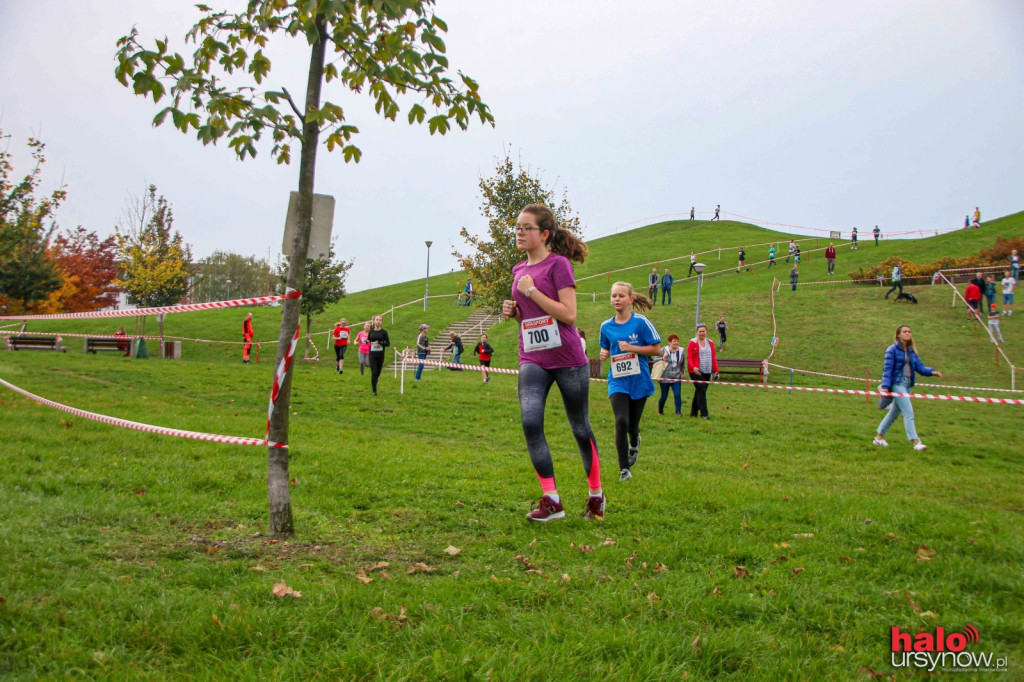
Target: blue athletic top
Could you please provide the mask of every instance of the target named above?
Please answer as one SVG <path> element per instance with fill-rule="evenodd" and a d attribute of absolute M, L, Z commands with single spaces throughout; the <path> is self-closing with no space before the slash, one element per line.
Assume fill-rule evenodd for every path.
<path fill-rule="evenodd" d="M 620 324 L 612 317 L 601 325 L 599 345 L 602 349 L 606 349 L 614 356 L 619 355 L 618 342 L 623 341 L 636 346 L 661 345 L 661 339 L 653 325 L 645 316 L 632 312 L 629 321 Z M 610 362 L 608 374 L 608 395 L 619 393 L 627 394 L 634 400 L 654 395 L 654 387 L 651 379 L 648 356 L 637 354 L 637 360 L 640 370 L 639 374 L 615 378 L 613 374 L 614 362 Z"/>

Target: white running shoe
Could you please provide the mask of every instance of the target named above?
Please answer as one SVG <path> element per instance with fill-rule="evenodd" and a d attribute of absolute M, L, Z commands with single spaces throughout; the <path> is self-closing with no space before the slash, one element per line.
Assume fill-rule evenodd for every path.
<path fill-rule="evenodd" d="M 883 438 L 875 437 L 872 442 L 874 445 L 882 447 L 888 447 L 887 441 Z"/>
<path fill-rule="evenodd" d="M 927 446 L 921 442 L 917 442 L 913 447 L 915 451 L 919 452 L 923 451 L 927 449 Z"/>

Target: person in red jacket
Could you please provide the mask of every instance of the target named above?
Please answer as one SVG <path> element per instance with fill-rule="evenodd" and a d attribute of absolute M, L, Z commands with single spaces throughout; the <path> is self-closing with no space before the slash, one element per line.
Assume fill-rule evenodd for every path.
<path fill-rule="evenodd" d="M 836 252 L 833 244 L 831 242 L 825 251 L 825 256 L 827 264 L 827 273 L 830 277 L 834 274 L 834 270 L 836 258 Z"/>
<path fill-rule="evenodd" d="M 691 379 L 695 382 L 708 382 L 714 377 L 717 381 L 718 375 L 718 367 L 713 342 L 707 339 L 707 329 L 705 323 L 698 323 L 695 338 L 691 339 L 687 347 L 687 368 Z M 702 419 L 709 419 L 706 395 L 708 383 L 694 383 L 695 392 L 691 405 L 690 416 L 695 418 L 699 414 Z"/>
<path fill-rule="evenodd" d="M 250 311 L 243 323 L 243 339 L 244 343 L 243 348 L 243 364 L 250 364 L 250 352 L 254 336 L 252 321 L 252 314 Z"/>
<path fill-rule="evenodd" d="M 350 329 L 346 318 L 341 318 L 332 331 L 331 335 L 336 355 L 336 368 L 338 375 L 343 374 L 344 357 L 349 343 L 350 335 Z"/>
<path fill-rule="evenodd" d="M 976 319 L 980 319 L 980 304 L 982 295 L 981 290 L 973 280 L 966 286 L 965 299 L 972 310 L 969 313 L 967 319 L 969 321 Z"/>

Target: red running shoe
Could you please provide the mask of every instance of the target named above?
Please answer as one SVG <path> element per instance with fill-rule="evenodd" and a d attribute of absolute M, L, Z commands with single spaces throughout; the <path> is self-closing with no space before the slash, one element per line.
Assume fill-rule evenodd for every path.
<path fill-rule="evenodd" d="M 603 521 L 604 517 L 606 502 L 605 495 L 598 497 L 588 496 L 586 507 L 584 514 L 584 519 L 589 520 L 595 520 Z"/>
<path fill-rule="evenodd" d="M 563 506 L 560 501 L 556 503 L 549 495 L 545 495 L 535 502 L 532 511 L 525 516 L 529 520 L 539 522 L 547 522 L 553 520 L 560 519 L 565 517 Z"/>

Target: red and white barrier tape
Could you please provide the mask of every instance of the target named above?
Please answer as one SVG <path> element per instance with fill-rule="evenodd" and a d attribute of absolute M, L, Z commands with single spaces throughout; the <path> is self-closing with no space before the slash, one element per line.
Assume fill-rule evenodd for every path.
<path fill-rule="evenodd" d="M 291 343 L 275 372 L 273 384 L 269 402 L 267 417 L 266 438 L 267 444 L 272 447 L 287 447 L 287 443 L 279 443 L 269 441 L 269 435 L 272 415 L 274 411 L 278 398 L 282 381 L 292 362 L 299 338 L 300 334 L 301 322 L 297 326 Z"/>
<path fill-rule="evenodd" d="M 966 396 L 908 393 L 893 393 L 885 391 L 870 391 L 855 389 L 840 389 L 794 386 L 715 381 L 706 381 L 686 379 L 662 379 L 654 380 L 660 383 L 698 383 L 719 386 L 727 386 L 782 390 L 787 390 L 854 395 L 906 397 L 920 399 L 1014 405 L 1024 405 L 1024 399 L 996 398 L 973 396 Z M 479 370 L 482 366 L 442 362 L 405 356 L 405 360 L 410 364 L 419 363 L 427 365 L 467 370 Z M 489 367 L 487 371 L 502 374 L 518 374 L 519 370 Z M 591 378 L 592 382 L 607 382 L 607 379 Z"/>
<path fill-rule="evenodd" d="M 184 304 L 171 306 L 144 308 L 129 310 L 99 311 L 53 314 L 0 316 L 0 320 L 50 320 L 131 317 L 172 313 L 199 311 L 203 310 L 261 305 L 282 300 L 301 298 L 301 291 L 293 290 L 283 295 L 270 296 L 193 304 Z"/>
<path fill-rule="evenodd" d="M 267 445 L 266 439 L 238 437 L 182 430 L 145 424 L 85 411 L 46 399 L 18 387 L 0 378 L 0 384 L 30 399 L 45 405 L 79 417 L 115 426 L 146 432 L 212 442 L 242 445 Z"/>

